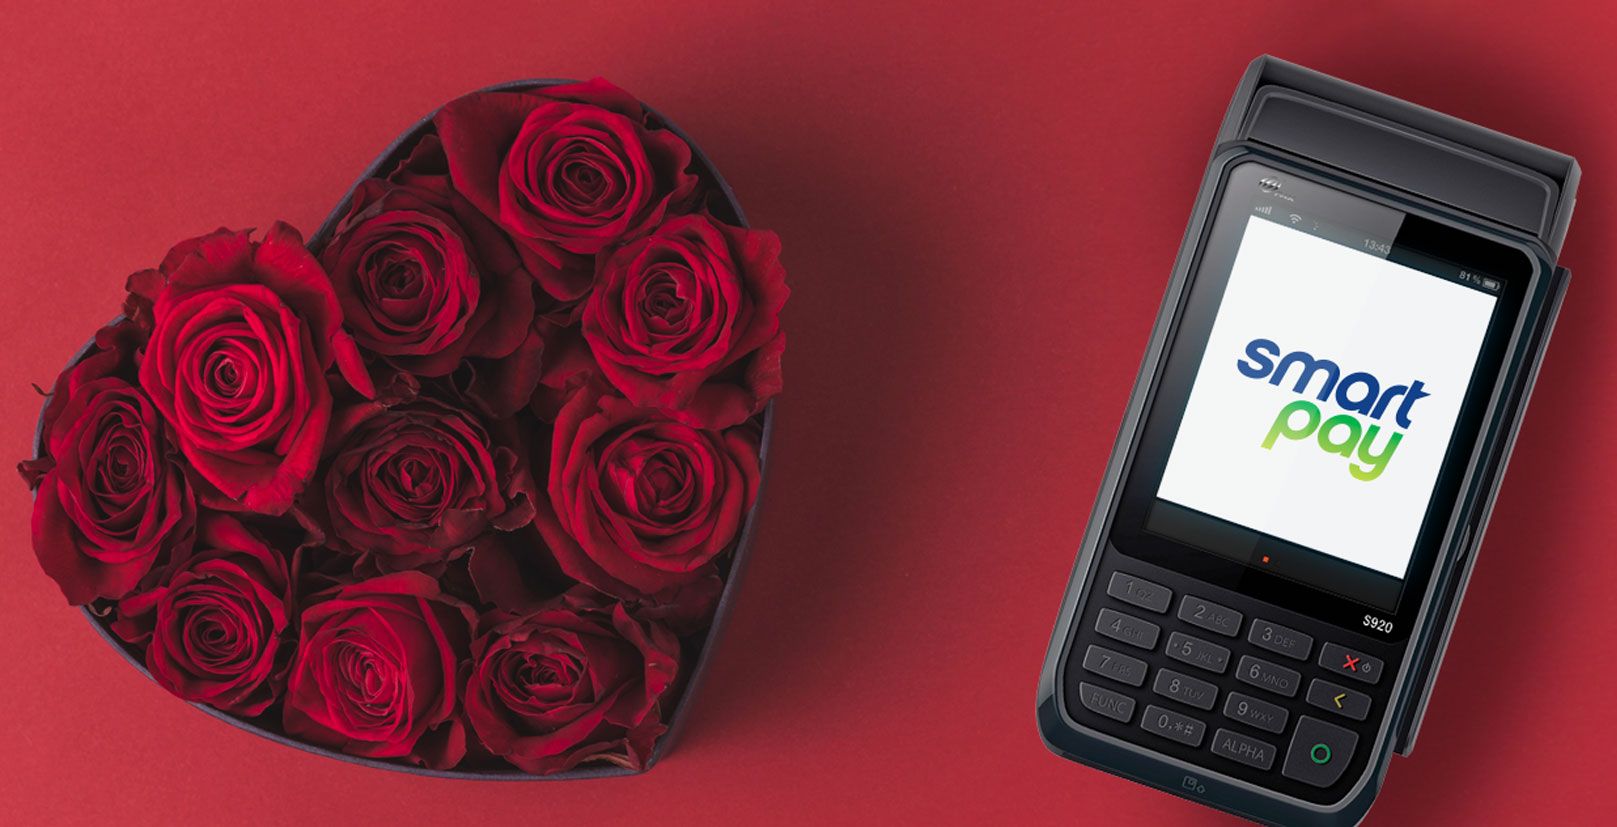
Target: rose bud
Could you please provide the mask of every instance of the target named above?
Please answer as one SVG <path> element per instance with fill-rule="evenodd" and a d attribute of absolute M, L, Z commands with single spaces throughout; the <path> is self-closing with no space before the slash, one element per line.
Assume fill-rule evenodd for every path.
<path fill-rule="evenodd" d="M 418 572 L 400 572 L 340 587 L 301 613 L 299 645 L 289 675 L 282 721 L 289 736 L 369 758 L 402 758 L 433 769 L 448 769 L 463 759 L 467 745 L 464 728 L 456 714 L 459 696 L 458 677 L 467 658 L 475 615 L 469 606 L 441 592 L 435 580 Z"/>
<path fill-rule="evenodd" d="M 33 547 L 42 569 L 58 584 L 69 603 L 79 605 L 101 598 L 118 598 L 132 591 L 158 560 L 185 550 L 191 544 L 196 518 L 195 498 L 182 470 L 180 457 L 166 434 L 157 407 L 132 383 L 138 338 L 134 324 L 122 323 L 98 331 L 92 352 L 60 375 L 41 419 L 45 456 L 20 464 L 24 478 L 37 488 L 32 521 Z"/>
<path fill-rule="evenodd" d="M 535 459 L 534 468 L 549 467 L 548 496 L 540 496 L 534 522 L 559 565 L 570 576 L 613 596 L 656 605 L 672 616 L 680 614 L 669 602 L 680 590 L 713 575 L 712 561 L 731 546 L 758 490 L 760 474 L 756 431 L 749 427 L 712 431 L 673 421 L 653 409 L 640 408 L 592 387 L 581 391 L 559 412 L 548 455 Z M 703 595 L 703 589 L 687 589 L 693 599 Z"/>
<path fill-rule="evenodd" d="M 588 290 L 593 274 L 580 256 L 589 256 L 655 227 L 672 207 L 680 207 L 692 199 L 698 180 L 686 171 L 692 157 L 690 147 L 671 131 L 651 126 L 645 109 L 636 99 L 602 79 L 535 90 L 475 93 L 448 103 L 434 118 L 457 190 L 510 234 L 544 288 L 558 299 L 576 299 Z"/>
<path fill-rule="evenodd" d="M 664 702 L 677 676 L 680 651 L 677 637 L 659 625 L 635 620 L 623 606 L 585 588 L 577 588 L 524 615 L 496 614 L 484 618 L 491 627 L 475 644 L 465 703 L 468 720 L 485 748 L 527 772 L 548 775 L 588 762 L 605 762 L 632 769 L 643 769 L 657 739 L 667 730 L 662 720 Z"/>
<path fill-rule="evenodd" d="M 258 716 L 280 695 L 290 647 L 284 642 L 289 624 L 292 579 L 286 558 L 229 515 L 211 514 L 200 519 L 195 551 L 166 571 L 165 583 L 121 600 L 114 629 L 127 640 L 147 642 L 145 665 L 159 685 L 185 700 L 205 703 L 232 714 Z"/>
<path fill-rule="evenodd" d="M 514 489 L 532 485 L 511 427 L 501 427 L 495 438 L 471 412 L 423 396 L 413 402 L 385 409 L 365 402 L 341 413 L 332 431 L 332 456 L 324 476 L 320 501 L 311 503 L 311 509 L 330 526 L 335 546 L 374 562 L 380 570 L 395 570 L 444 561 L 466 550 L 477 537 L 492 528 L 510 531 L 531 521 L 531 501 Z"/>
<path fill-rule="evenodd" d="M 278 515 L 286 512 L 315 469 L 330 418 L 332 401 L 325 373 L 335 362 L 355 389 L 369 396 L 373 390 L 352 338 L 341 329 L 342 312 L 331 284 L 294 229 L 277 222 L 259 243 L 243 232 L 221 231 L 176 245 L 158 270 L 132 276 L 131 289 L 152 301 L 153 332 L 140 366 L 140 384 L 167 419 L 197 479 L 199 500 L 210 507 Z"/>
<path fill-rule="evenodd" d="M 778 258 L 780 245 L 776 234 L 723 225 L 702 214 L 670 218 L 649 235 L 627 243 L 601 262 L 596 286 L 588 298 L 582 318 L 582 330 L 605 378 L 636 405 L 662 408 L 673 417 L 705 427 L 726 428 L 752 416 L 781 389 L 780 357 L 785 344 L 778 317 L 789 294 Z"/>

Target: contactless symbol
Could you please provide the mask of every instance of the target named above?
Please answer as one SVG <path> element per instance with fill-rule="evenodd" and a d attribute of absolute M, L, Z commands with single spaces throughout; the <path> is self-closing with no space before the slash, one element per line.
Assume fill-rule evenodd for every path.
<path fill-rule="evenodd" d="M 1358 664 L 1361 658 L 1350 655 L 1345 655 L 1345 661 L 1342 668 L 1357 672 L 1358 670 L 1357 664 Z"/>
<path fill-rule="evenodd" d="M 1322 743 L 1317 743 L 1311 748 L 1310 753 L 1311 760 L 1317 765 L 1323 765 L 1329 763 L 1332 754 L 1329 745 Z"/>

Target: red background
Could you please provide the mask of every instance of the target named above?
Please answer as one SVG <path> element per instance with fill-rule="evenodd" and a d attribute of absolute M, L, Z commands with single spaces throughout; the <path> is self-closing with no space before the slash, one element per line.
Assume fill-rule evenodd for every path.
<path fill-rule="evenodd" d="M 756 2 L 568 4 L 414 2 L 7 3 L 0 17 L 0 322 L 6 356 L 0 371 L 0 454 L 27 452 L 43 384 L 117 305 L 125 274 L 154 263 L 171 242 L 221 225 L 262 227 L 279 217 L 311 231 L 363 165 L 400 130 L 444 100 L 487 83 L 522 77 L 607 75 L 673 116 L 715 158 L 757 223 L 782 234 L 793 285 L 787 375 L 754 565 L 682 747 L 647 777 L 563 784 L 448 783 L 358 768 L 265 742 L 192 711 L 128 668 L 63 602 L 28 552 L 28 497 L 20 481 L 1 485 L 0 800 L 9 822 L 139 823 L 196 820 L 510 823 L 779 821 L 1201 823 L 1224 820 L 1210 811 L 1053 757 L 1040 745 L 1033 722 L 1034 684 L 1061 592 L 1220 117 L 1245 63 L 1265 50 L 1574 154 L 1588 175 L 1563 259 L 1577 274 L 1414 758 L 1395 761 L 1372 824 L 1592 821 L 1617 802 L 1614 629 L 1617 360 L 1617 249 L 1611 239 L 1617 183 L 1614 22 L 1604 5 L 1487 9 L 1470 2 L 1184 4 L 819 4 L 791 11 Z"/>

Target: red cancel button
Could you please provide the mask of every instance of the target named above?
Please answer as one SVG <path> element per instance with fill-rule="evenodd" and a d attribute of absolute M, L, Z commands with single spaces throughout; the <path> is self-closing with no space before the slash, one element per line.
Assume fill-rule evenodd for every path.
<path fill-rule="evenodd" d="M 1374 684 L 1379 681 L 1383 668 L 1383 661 L 1358 651 L 1351 650 L 1336 644 L 1326 643 L 1322 649 L 1318 663 L 1322 667 L 1343 676 L 1366 683 Z"/>

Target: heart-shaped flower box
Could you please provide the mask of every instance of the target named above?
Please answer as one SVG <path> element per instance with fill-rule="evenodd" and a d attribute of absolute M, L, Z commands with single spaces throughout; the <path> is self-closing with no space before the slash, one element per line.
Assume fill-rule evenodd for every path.
<path fill-rule="evenodd" d="M 723 585 L 707 628 L 681 637 L 680 677 L 663 701 L 662 721 L 668 726 L 636 769 L 613 763 L 587 763 L 551 774 L 530 774 L 515 769 L 484 754 L 453 769 L 441 770 L 412 765 L 396 758 L 379 759 L 350 754 L 288 736 L 275 716 L 246 717 L 221 711 L 202 702 L 193 705 L 216 718 L 281 744 L 366 766 L 430 776 L 473 779 L 550 780 L 616 776 L 642 773 L 669 751 L 685 722 L 686 712 L 706 670 L 715 643 L 730 611 L 751 546 L 760 499 L 756 495 L 743 515 L 737 535 L 725 553 L 715 559 Z M 424 137 L 434 133 L 434 112 L 403 133 L 372 162 L 306 244 L 310 252 L 318 257 L 339 231 L 361 186 L 368 180 L 385 177 L 408 157 Z M 687 171 L 698 178 L 708 194 L 706 211 L 719 222 L 745 228 L 744 214 L 728 185 L 694 142 L 673 124 L 647 107 L 646 122 L 675 135 L 689 146 L 692 157 Z M 101 598 L 85 604 L 82 610 L 99 634 L 135 668 L 151 678 L 139 647 L 126 642 L 111 628 L 113 611 L 118 601 Z M 773 402 L 768 402 L 750 420 L 758 435 L 758 480 L 761 486 L 771 432 Z M 492 86 L 473 94 L 546 89 L 572 83 L 560 80 L 526 80 Z M 36 461 L 47 456 L 47 421 L 43 410 L 32 449 Z M 96 349 L 94 338 L 67 365 L 76 366 Z"/>

